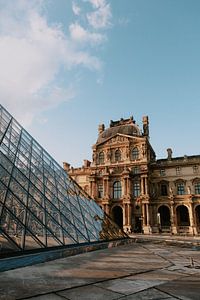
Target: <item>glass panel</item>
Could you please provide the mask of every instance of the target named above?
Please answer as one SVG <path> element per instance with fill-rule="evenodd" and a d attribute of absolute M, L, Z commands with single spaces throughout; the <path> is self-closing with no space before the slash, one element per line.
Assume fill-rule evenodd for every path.
<path fill-rule="evenodd" d="M 0 162 L 3 167 L 4 165 L 4 167 L 7 171 L 7 172 L 11 173 L 12 167 L 12 163 L 4 156 L 6 155 L 2 155 L 4 154 L 0 152 Z"/>
<path fill-rule="evenodd" d="M 88 199 L 80 188 L 51 156 L 19 125 L 0 104 L 0 195 L 1 231 L 0 240 L 3 251 L 20 251 L 47 247 L 58 246 L 95 241 L 102 239 L 119 238 L 123 236 L 118 227 L 111 221 L 94 201 Z M 121 194 L 121 182 L 116 191 L 118 198 Z"/>
<path fill-rule="evenodd" d="M 1 220 L 1 222 L 3 225 L 3 229 L 6 234 L 9 235 L 10 239 L 14 242 L 12 243 L 16 244 L 19 248 L 23 249 L 23 238 L 24 228 L 18 220 L 11 214 L 12 213 L 5 208 L 4 208 Z"/>
<path fill-rule="evenodd" d="M 3 183 L 4 183 L 7 187 L 9 182 L 10 176 L 10 175 L 0 164 L 0 171 L 1 177 L 0 178 Z"/>
<path fill-rule="evenodd" d="M 36 249 L 40 247 L 41 247 L 39 242 L 30 235 L 31 234 L 26 233 L 25 239 L 24 250 L 27 250 Z"/>
<path fill-rule="evenodd" d="M 46 246 L 46 230 L 45 226 L 43 226 L 39 220 L 30 212 L 27 213 L 26 228 L 28 229 L 26 234 L 30 234 L 35 237 L 36 241 L 37 239 L 39 244 L 38 247 L 39 248 Z"/>

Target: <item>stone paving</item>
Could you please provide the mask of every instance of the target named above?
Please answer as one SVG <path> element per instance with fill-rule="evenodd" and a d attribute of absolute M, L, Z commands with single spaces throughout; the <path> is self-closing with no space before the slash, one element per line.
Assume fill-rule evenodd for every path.
<path fill-rule="evenodd" d="M 165 245 L 163 242 L 158 241 L 150 242 L 136 243 L 118 247 L 86 253 L 36 265 L 8 271 L 0 273 L 0 300 L 23 299 L 48 300 L 73 300 L 77 299 L 90 300 L 124 299 L 128 300 L 139 299 L 145 300 L 152 299 L 200 299 L 200 257 L 200 250 L 190 247 Z"/>

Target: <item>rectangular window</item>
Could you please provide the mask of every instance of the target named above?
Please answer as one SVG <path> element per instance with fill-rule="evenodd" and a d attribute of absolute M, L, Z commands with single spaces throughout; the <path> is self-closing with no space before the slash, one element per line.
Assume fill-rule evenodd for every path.
<path fill-rule="evenodd" d="M 198 166 L 196 165 L 194 166 L 193 167 L 193 173 L 196 174 L 198 173 Z"/>
<path fill-rule="evenodd" d="M 135 182 L 133 185 L 133 193 L 134 197 L 139 197 L 140 195 L 140 182 Z"/>
<path fill-rule="evenodd" d="M 177 194 L 180 195 L 184 195 L 185 193 L 185 187 L 184 183 L 178 183 L 177 188 Z"/>
<path fill-rule="evenodd" d="M 166 169 L 161 169 L 160 172 L 160 176 L 165 176 L 166 175 L 165 170 Z"/>
<path fill-rule="evenodd" d="M 114 199 L 118 199 L 122 197 L 122 190 L 121 183 L 120 181 L 116 181 L 113 185 L 113 197 Z"/>
<path fill-rule="evenodd" d="M 133 174 L 139 174 L 140 172 L 140 168 L 138 166 L 134 166 L 136 167 L 133 167 L 132 172 L 133 170 Z"/>
<path fill-rule="evenodd" d="M 176 175 L 180 175 L 181 173 L 181 168 L 180 167 L 176 167 Z"/>
<path fill-rule="evenodd" d="M 200 182 L 199 182 L 195 184 L 195 194 L 200 194 Z"/>
<path fill-rule="evenodd" d="M 98 187 L 98 198 L 103 198 L 103 184 L 99 184 Z"/>
<path fill-rule="evenodd" d="M 161 184 L 161 195 L 163 196 L 167 196 L 168 195 L 167 186 L 166 184 Z"/>

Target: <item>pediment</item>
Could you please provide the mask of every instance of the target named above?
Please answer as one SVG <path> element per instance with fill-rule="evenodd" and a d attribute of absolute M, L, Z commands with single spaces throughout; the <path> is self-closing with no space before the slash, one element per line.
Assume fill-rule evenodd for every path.
<path fill-rule="evenodd" d="M 132 136 L 127 135 L 118 133 L 117 134 L 111 137 L 110 137 L 102 142 L 103 143 L 99 143 L 98 146 L 101 145 L 107 145 L 111 146 L 109 145 L 114 144 L 124 143 L 132 141 L 133 143 L 133 141 L 137 142 L 142 140 L 140 139 L 144 137 Z"/>

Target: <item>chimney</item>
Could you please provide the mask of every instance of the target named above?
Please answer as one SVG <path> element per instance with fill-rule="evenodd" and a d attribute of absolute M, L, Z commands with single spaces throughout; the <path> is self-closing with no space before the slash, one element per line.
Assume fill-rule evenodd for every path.
<path fill-rule="evenodd" d="M 83 167 L 85 168 L 90 167 L 91 163 L 89 160 L 84 160 L 84 164 Z"/>
<path fill-rule="evenodd" d="M 149 123 L 148 116 L 143 116 L 143 132 L 144 136 L 150 137 L 149 136 Z"/>
<path fill-rule="evenodd" d="M 105 130 L 105 125 L 104 124 L 100 124 L 98 127 L 98 131 L 99 135 Z"/>
<path fill-rule="evenodd" d="M 172 149 L 170 148 L 167 149 L 167 155 L 168 153 L 167 159 L 170 160 L 172 159 Z"/>
<path fill-rule="evenodd" d="M 63 168 L 67 173 L 70 169 L 70 164 L 66 162 L 63 162 Z"/>

